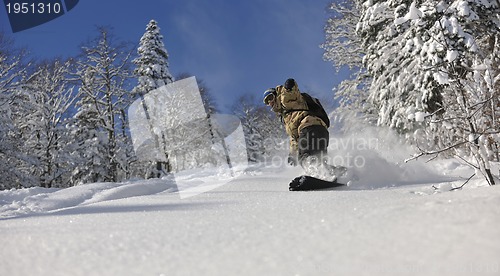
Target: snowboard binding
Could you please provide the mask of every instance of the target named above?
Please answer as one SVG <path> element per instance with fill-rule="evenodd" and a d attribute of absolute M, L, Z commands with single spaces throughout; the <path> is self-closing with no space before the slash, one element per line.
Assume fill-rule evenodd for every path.
<path fill-rule="evenodd" d="M 304 156 L 300 161 L 300 164 L 304 170 L 305 175 L 299 176 L 295 178 L 289 183 L 289 191 L 304 191 L 340 187 L 349 185 L 343 183 L 349 183 L 350 177 L 350 170 L 342 166 L 334 166 L 327 163 L 326 160 L 315 155 Z"/>
<path fill-rule="evenodd" d="M 344 177 L 348 171 L 347 167 L 340 166 L 334 166 L 327 163 L 325 159 L 321 159 L 317 156 L 312 155 L 304 157 L 301 161 L 301 165 L 304 170 L 305 174 L 306 175 L 317 178 L 327 181 L 335 181 Z"/>

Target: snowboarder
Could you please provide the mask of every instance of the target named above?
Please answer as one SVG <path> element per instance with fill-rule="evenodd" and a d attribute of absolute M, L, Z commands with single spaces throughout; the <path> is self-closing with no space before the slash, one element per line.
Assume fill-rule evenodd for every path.
<path fill-rule="evenodd" d="M 286 80 L 285 84 L 269 89 L 264 92 L 263 99 L 264 103 L 269 106 L 281 119 L 284 122 L 286 131 L 290 138 L 290 150 L 288 158 L 288 163 L 294 167 L 298 164 L 302 166 L 307 174 L 316 177 L 333 181 L 333 180 L 346 169 L 342 167 L 336 167 L 327 164 L 327 149 L 329 142 L 329 132 L 327 128 L 329 123 L 319 117 L 317 113 L 313 113 L 308 106 L 305 97 L 299 90 L 297 82 L 291 78 Z"/>

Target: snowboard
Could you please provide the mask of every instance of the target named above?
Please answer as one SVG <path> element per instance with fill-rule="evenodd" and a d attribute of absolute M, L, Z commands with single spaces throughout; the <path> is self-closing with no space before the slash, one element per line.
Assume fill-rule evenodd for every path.
<path fill-rule="evenodd" d="M 324 189 L 340 187 L 345 187 L 348 185 L 335 181 L 329 181 L 306 175 L 302 175 L 295 178 L 290 182 L 289 187 L 289 191 L 306 191 Z"/>

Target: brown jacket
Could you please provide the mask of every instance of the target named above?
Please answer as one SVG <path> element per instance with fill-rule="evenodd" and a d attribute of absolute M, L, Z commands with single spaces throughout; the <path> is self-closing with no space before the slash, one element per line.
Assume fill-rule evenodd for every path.
<path fill-rule="evenodd" d="M 326 129 L 326 124 L 319 118 L 315 116 L 309 115 L 307 111 L 303 111 L 305 109 L 307 109 L 307 105 L 298 88 L 297 84 L 288 92 L 282 85 L 276 87 L 277 96 L 277 100 L 273 109 L 276 112 L 282 116 L 285 126 L 287 134 L 290 136 L 290 153 L 297 154 L 298 150 L 298 142 L 299 134 L 303 128 L 315 125 L 323 125 Z M 302 111 L 292 111 L 294 110 L 302 110 Z"/>

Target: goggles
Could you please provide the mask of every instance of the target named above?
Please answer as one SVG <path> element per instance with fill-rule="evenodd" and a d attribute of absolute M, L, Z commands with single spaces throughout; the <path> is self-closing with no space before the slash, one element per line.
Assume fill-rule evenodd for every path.
<path fill-rule="evenodd" d="M 268 90 L 264 92 L 263 99 L 264 97 L 263 101 L 267 106 L 269 102 L 275 99 L 275 96 L 274 91 L 270 90 Z"/>

